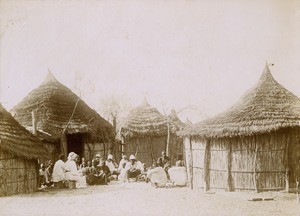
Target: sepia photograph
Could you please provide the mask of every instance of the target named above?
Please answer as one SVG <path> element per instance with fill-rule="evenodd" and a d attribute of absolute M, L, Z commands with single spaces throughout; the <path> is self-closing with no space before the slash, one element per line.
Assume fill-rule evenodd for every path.
<path fill-rule="evenodd" d="M 88 216 L 92 215 L 125 216 L 163 216 L 167 215 L 190 216 L 300 216 L 300 0 L 0 0 L 0 216 Z"/>

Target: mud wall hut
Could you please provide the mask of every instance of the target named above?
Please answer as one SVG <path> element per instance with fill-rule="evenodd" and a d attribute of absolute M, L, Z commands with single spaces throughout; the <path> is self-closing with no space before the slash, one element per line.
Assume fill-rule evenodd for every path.
<path fill-rule="evenodd" d="M 146 99 L 143 104 L 132 110 L 127 117 L 122 121 L 119 131 L 120 137 L 122 138 L 123 148 L 123 153 L 127 155 L 135 154 L 139 160 L 146 164 L 146 166 L 151 166 L 153 162 L 157 160 L 161 155 L 161 151 L 167 151 L 167 153 L 171 158 L 172 161 L 174 161 L 178 153 L 183 153 L 182 139 L 177 136 L 176 133 L 181 127 L 179 123 L 183 124 L 179 119 L 174 117 L 170 118 L 161 114 L 157 109 L 149 105 Z"/>
<path fill-rule="evenodd" d="M 16 121 L 4 108 L 0 103 L 0 196 L 7 196 L 15 194 L 28 193 L 32 192 L 38 189 L 38 158 L 41 159 L 46 157 L 46 152 L 41 141 L 39 140 Z"/>
<path fill-rule="evenodd" d="M 188 165 L 188 174 L 191 188 L 201 188 L 207 190 L 211 189 L 216 190 L 221 189 L 230 191 L 241 190 L 269 191 L 270 190 L 292 190 L 296 187 L 295 176 L 295 167 L 297 159 L 300 155 L 300 129 L 299 125 L 300 117 L 300 102 L 299 98 L 290 92 L 281 85 L 273 78 L 267 65 L 258 83 L 251 89 L 245 93 L 237 103 L 228 110 L 214 117 L 188 127 L 181 131 L 180 135 L 184 137 L 185 150 L 186 154 L 186 161 Z"/>
<path fill-rule="evenodd" d="M 58 154 L 62 152 L 66 155 L 70 152 L 74 152 L 88 160 L 92 159 L 97 152 L 103 156 L 107 155 L 114 143 L 114 130 L 111 124 L 102 118 L 96 111 L 92 109 L 81 99 L 68 88 L 55 79 L 53 75 L 49 72 L 44 82 L 37 88 L 31 92 L 18 104 L 12 110 L 13 115 L 19 123 L 27 129 L 32 131 L 36 126 L 37 135 L 51 143 L 46 146 L 50 157 L 56 158 Z M 35 119 L 33 122 L 32 113 L 34 112 Z"/>

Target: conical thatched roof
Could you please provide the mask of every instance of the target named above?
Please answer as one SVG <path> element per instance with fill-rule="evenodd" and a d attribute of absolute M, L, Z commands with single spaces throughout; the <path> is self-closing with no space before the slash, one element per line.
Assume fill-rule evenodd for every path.
<path fill-rule="evenodd" d="M 126 137 L 137 136 L 158 136 L 167 134 L 167 123 L 166 117 L 161 114 L 156 108 L 150 106 L 146 100 L 144 100 L 143 104 L 132 110 L 127 117 L 122 123 L 120 127 L 120 131 L 121 135 Z"/>
<path fill-rule="evenodd" d="M 14 107 L 12 111 L 15 115 L 16 120 L 25 127 L 29 129 L 32 127 L 32 122 L 31 111 L 35 110 L 37 119 L 37 130 L 46 133 L 51 134 L 52 138 L 57 139 L 61 136 L 62 132 L 66 129 L 66 133 L 70 134 L 75 133 L 87 133 L 92 135 L 91 137 L 98 140 L 110 138 L 113 138 L 114 134 L 112 125 L 102 118 L 97 112 L 92 109 L 82 100 L 68 88 L 56 80 L 50 72 L 49 73 L 45 81 L 37 88 L 32 91 L 18 104 Z M 70 118 L 73 112 L 74 112 L 72 118 Z"/>
<path fill-rule="evenodd" d="M 257 133 L 263 133 L 272 131 L 280 128 L 287 127 L 299 126 L 300 116 L 300 99 L 282 86 L 274 79 L 267 65 L 266 66 L 258 83 L 251 89 L 247 91 L 235 105 L 228 110 L 212 118 L 203 121 L 186 128 L 178 134 L 185 136 L 219 137 L 245 136 Z"/>
<path fill-rule="evenodd" d="M 178 131 L 182 129 L 187 126 L 178 118 L 176 111 L 173 109 L 172 108 L 171 113 L 168 117 L 170 124 L 170 129 L 171 133 L 175 134 Z"/>
<path fill-rule="evenodd" d="M 41 141 L 39 140 L 33 135 L 18 123 L 4 108 L 0 103 L 0 149 L 11 153 L 11 154 L 30 159 L 44 158 L 48 156 L 46 156 L 46 152 L 43 145 Z"/>
<path fill-rule="evenodd" d="M 187 118 L 184 124 L 187 126 L 193 125 L 192 124 L 192 122 Z"/>

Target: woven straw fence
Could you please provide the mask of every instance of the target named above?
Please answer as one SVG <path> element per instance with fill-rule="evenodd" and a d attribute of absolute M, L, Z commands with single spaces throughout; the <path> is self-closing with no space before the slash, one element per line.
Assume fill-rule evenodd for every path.
<path fill-rule="evenodd" d="M 299 150 L 300 144 L 299 134 L 300 130 L 297 128 L 292 130 L 284 129 L 276 132 L 246 137 L 213 139 L 207 140 L 196 138 L 188 139 L 184 139 L 186 164 L 188 168 L 188 177 L 192 188 L 197 188 L 218 190 L 218 189 L 231 191 L 238 190 L 253 190 L 257 191 L 284 190 L 286 187 L 291 188 L 295 187 L 295 175 L 294 170 L 296 159 L 300 154 Z"/>
<path fill-rule="evenodd" d="M 37 162 L 34 160 L 29 160 L 16 157 L 9 153 L 0 150 L 0 196 L 7 196 L 11 195 L 16 194 L 28 193 L 36 191 L 38 186 L 38 175 Z"/>

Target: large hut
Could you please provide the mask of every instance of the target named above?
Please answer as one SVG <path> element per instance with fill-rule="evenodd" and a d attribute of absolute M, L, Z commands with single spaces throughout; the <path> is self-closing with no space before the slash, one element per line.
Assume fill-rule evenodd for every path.
<path fill-rule="evenodd" d="M 32 192 L 38 189 L 38 159 L 46 158 L 46 152 L 41 141 L 39 140 L 22 126 L 5 110 L 0 103 L 0 196 L 6 196 L 15 194 L 28 193 Z"/>
<path fill-rule="evenodd" d="M 186 161 L 188 165 L 188 174 L 192 188 L 202 188 L 206 190 L 213 189 L 224 189 L 229 191 L 242 190 L 268 191 L 271 190 L 292 190 L 295 186 L 295 167 L 297 159 L 300 155 L 300 129 L 299 125 L 300 119 L 300 102 L 299 98 L 290 92 L 281 85 L 273 78 L 267 64 L 258 83 L 251 89 L 246 92 L 237 103 L 228 110 L 214 117 L 188 127 L 181 131 L 179 134 L 184 137 L 184 142 L 186 153 Z"/>
<path fill-rule="evenodd" d="M 127 117 L 122 122 L 119 130 L 120 136 L 118 136 L 122 138 L 123 146 L 123 153 L 127 155 L 134 154 L 144 163 L 148 166 L 152 165 L 153 161 L 156 161 L 158 157 L 160 157 L 162 151 L 167 151 L 167 153 L 171 158 L 174 162 L 177 153 L 183 153 L 182 139 L 177 136 L 176 132 L 183 127 L 181 127 L 182 122 L 176 117 L 172 115 L 168 117 L 163 115 L 155 108 L 149 105 L 145 99 L 143 104 L 132 110 Z"/>
<path fill-rule="evenodd" d="M 102 118 L 97 112 L 92 109 L 81 99 L 68 88 L 56 80 L 53 75 L 49 72 L 44 82 L 37 88 L 31 92 L 18 104 L 12 110 L 13 115 L 20 124 L 29 130 L 36 131 L 38 136 L 46 140 L 51 144 L 46 145 L 50 157 L 55 158 L 61 152 L 66 155 L 70 152 L 75 152 L 80 156 L 90 160 L 97 153 L 101 153 L 103 157 L 111 150 L 114 139 L 114 130 L 111 124 Z"/>

